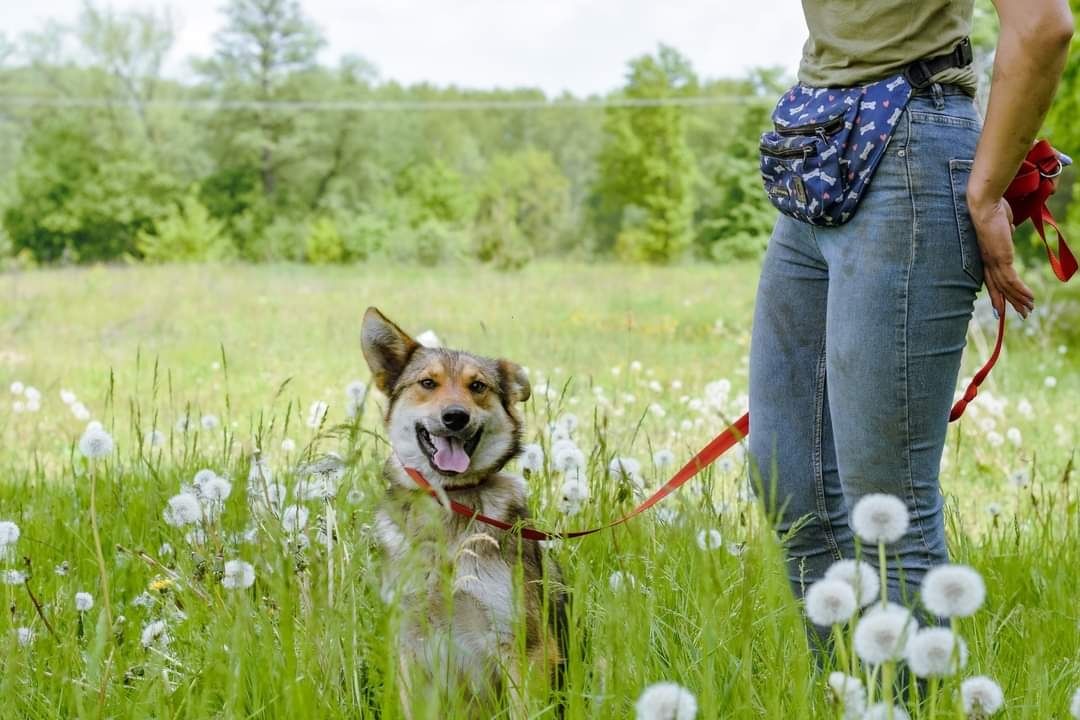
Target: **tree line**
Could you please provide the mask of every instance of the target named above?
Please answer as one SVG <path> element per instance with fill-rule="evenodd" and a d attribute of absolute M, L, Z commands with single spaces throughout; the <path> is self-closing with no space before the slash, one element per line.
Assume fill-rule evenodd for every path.
<path fill-rule="evenodd" d="M 738 79 L 702 79 L 678 50 L 665 46 L 628 62 L 623 88 L 601 98 L 547 97 L 535 88 L 483 91 L 381 80 L 373 65 L 354 55 L 330 65 L 318 61 L 325 41 L 296 0 L 228 0 L 212 56 L 193 60 L 194 75 L 182 82 L 162 74 L 176 35 L 168 10 L 116 11 L 88 3 L 72 27 L 53 24 L 14 40 L 0 35 L 0 113 L 0 209 L 0 255 L 17 264 L 132 260 L 149 262 L 227 260 L 341 263 L 386 259 L 434 264 L 468 258 L 512 269 L 545 255 L 667 263 L 692 258 L 720 261 L 760 254 L 775 216 L 760 187 L 756 140 L 769 121 L 772 101 L 785 84 L 781 72 L 758 70 Z M 1072 88 L 1077 88 L 1076 56 L 1070 62 Z"/>

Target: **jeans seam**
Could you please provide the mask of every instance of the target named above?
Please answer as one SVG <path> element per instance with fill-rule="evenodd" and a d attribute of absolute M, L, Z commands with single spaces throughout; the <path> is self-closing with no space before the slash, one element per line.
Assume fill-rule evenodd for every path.
<path fill-rule="evenodd" d="M 927 538 L 914 484 L 910 447 L 911 429 L 910 407 L 909 346 L 908 337 L 910 329 L 910 284 L 916 257 L 919 228 L 918 204 L 916 198 L 917 189 L 911 165 L 912 152 L 905 152 L 904 164 L 908 193 L 911 200 L 912 216 L 911 242 L 908 266 L 905 273 L 899 341 L 903 361 L 900 365 L 904 434 L 903 455 L 907 473 L 907 489 L 911 507 L 914 512 L 926 563 L 931 564 L 932 556 Z M 908 117 L 908 146 L 912 139 L 912 119 Z"/>
<path fill-rule="evenodd" d="M 825 339 L 823 335 L 819 355 L 817 371 L 815 381 L 815 411 L 812 464 L 812 468 L 815 488 L 815 499 L 822 528 L 828 547 L 836 561 L 842 558 L 828 512 L 825 495 L 822 453 L 823 422 L 825 395 L 824 391 L 826 368 L 826 358 Z"/>

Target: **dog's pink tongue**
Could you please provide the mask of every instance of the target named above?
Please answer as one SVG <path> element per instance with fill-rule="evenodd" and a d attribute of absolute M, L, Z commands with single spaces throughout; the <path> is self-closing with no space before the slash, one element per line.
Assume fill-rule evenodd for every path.
<path fill-rule="evenodd" d="M 463 442 L 455 438 L 449 438 L 432 435 L 431 437 L 436 449 L 434 460 L 435 465 L 442 471 L 460 473 L 467 470 L 471 461 L 464 449 Z"/>

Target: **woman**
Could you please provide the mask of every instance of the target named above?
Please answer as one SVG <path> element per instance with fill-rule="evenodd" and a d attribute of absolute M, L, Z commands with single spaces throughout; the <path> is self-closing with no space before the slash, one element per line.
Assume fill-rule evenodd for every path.
<path fill-rule="evenodd" d="M 985 283 L 995 309 L 1004 313 L 1006 301 L 1025 319 L 1034 307 L 1033 295 L 1014 270 L 1011 215 L 1002 196 L 1043 121 L 1064 66 L 1074 26 L 1066 0 L 995 0 L 1001 26 L 988 108 L 982 123 L 974 105 L 975 76 L 970 66 L 945 69 L 911 99 L 852 220 L 837 227 L 815 227 L 781 215 L 766 252 L 757 294 L 750 355 L 750 451 L 758 469 L 767 506 L 775 513 L 788 558 L 790 579 L 798 596 L 837 559 L 853 557 L 856 548 L 847 515 L 855 502 L 868 493 L 888 493 L 904 500 L 912 521 L 906 534 L 890 548 L 889 593 L 894 600 L 909 603 L 928 568 L 948 561 L 938 467 L 976 291 Z M 949 53 L 969 34 L 974 0 L 802 0 L 810 32 L 799 73 L 802 84 L 818 87 L 851 87 L 898 73 L 914 61 Z"/>

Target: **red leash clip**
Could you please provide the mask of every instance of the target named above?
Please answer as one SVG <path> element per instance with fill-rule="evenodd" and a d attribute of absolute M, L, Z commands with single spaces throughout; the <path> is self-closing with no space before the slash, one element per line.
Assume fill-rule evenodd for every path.
<path fill-rule="evenodd" d="M 1043 139 L 1036 142 L 1021 165 L 1017 174 L 1003 194 L 1013 213 L 1013 223 L 1017 227 L 1030 218 L 1044 244 L 1051 267 L 1056 277 L 1063 282 L 1068 281 L 1077 271 L 1077 261 L 1068 246 L 1065 238 L 1046 204 L 1047 200 L 1056 190 L 1056 179 L 1071 161 L 1068 157 L 1054 149 L 1047 140 Z M 997 361 L 1002 346 L 1005 326 L 1005 312 L 998 317 L 998 332 L 994 348 L 990 357 L 969 383 L 962 398 L 955 403 L 950 414 L 950 422 L 960 417 Z M 1052 227 L 1058 235 L 1058 253 L 1054 253 L 1046 238 L 1045 225 Z"/>

